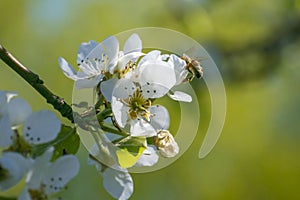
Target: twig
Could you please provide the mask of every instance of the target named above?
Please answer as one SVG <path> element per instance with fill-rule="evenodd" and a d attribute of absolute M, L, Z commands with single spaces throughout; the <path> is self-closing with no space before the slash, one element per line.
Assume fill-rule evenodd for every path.
<path fill-rule="evenodd" d="M 64 100 L 64 99 L 54 94 L 45 86 L 43 82 L 39 77 L 39 76 L 31 71 L 22 64 L 9 52 L 1 45 L 0 46 L 0 58 L 12 69 L 17 73 L 28 83 L 40 94 L 44 97 L 49 104 L 53 105 L 54 109 L 55 109 L 60 112 L 62 116 L 68 119 L 73 123 L 74 123 L 73 117 L 73 113 L 72 109 Z"/>

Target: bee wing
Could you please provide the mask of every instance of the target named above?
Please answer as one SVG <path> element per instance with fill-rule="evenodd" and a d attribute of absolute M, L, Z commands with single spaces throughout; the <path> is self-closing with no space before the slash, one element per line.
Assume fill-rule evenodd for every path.
<path fill-rule="evenodd" d="M 191 58 L 192 59 L 196 60 L 200 62 L 203 60 L 207 60 L 208 58 L 206 56 L 202 56 L 201 54 L 201 50 L 196 48 L 195 46 L 194 46 L 190 48 L 183 53 L 184 54 Z"/>

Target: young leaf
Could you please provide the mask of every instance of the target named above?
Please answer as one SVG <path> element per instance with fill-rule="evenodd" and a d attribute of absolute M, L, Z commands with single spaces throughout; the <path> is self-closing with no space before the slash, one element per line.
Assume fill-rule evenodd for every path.
<path fill-rule="evenodd" d="M 127 137 L 123 139 L 116 143 L 119 148 L 116 152 L 120 166 L 124 168 L 127 168 L 133 166 L 137 161 L 142 154 L 143 152 L 146 148 L 146 141 L 145 137 Z"/>
<path fill-rule="evenodd" d="M 34 146 L 33 153 L 33 157 L 36 157 L 40 155 L 47 149 L 51 146 L 54 146 L 54 153 L 52 159 L 52 160 L 56 160 L 59 157 L 65 154 L 75 154 L 77 151 L 79 147 L 80 143 L 80 139 L 77 133 L 76 134 L 76 129 L 65 125 L 62 125 L 61 129 L 58 135 L 53 141 L 43 144 Z"/>

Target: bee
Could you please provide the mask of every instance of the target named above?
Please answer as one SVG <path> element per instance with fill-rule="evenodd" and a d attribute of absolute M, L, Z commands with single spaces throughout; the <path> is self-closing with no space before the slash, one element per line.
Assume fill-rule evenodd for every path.
<path fill-rule="evenodd" d="M 201 78 L 203 76 L 203 72 L 202 67 L 199 61 L 188 56 L 189 55 L 184 54 L 181 56 L 181 60 L 182 58 L 186 63 L 186 67 L 185 65 L 186 70 L 188 70 L 191 74 L 191 76 L 189 77 L 187 77 L 187 79 L 189 82 L 192 81 L 195 76 L 198 78 Z"/>

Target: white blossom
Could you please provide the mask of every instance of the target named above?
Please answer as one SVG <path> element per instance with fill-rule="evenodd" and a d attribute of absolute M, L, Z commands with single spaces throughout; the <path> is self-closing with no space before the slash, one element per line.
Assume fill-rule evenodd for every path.
<path fill-rule="evenodd" d="M 74 155 L 65 155 L 59 158 L 53 162 L 50 162 L 53 152 L 54 148 L 50 148 L 41 156 L 34 160 L 33 164 L 27 176 L 26 182 L 26 186 L 23 190 L 17 200 L 26 200 L 43 199 L 48 199 L 51 195 L 56 193 L 63 189 L 66 185 L 72 178 L 78 174 L 79 170 L 79 163 L 77 159 Z"/>
<path fill-rule="evenodd" d="M 15 93 L 0 91 L 0 120 L 6 115 L 8 115 L 11 125 L 11 126 L 16 127 L 22 124 L 31 113 L 32 111 L 30 106 L 25 100 L 21 98 L 16 98 L 17 94 Z"/>
<path fill-rule="evenodd" d="M 104 73 L 108 72 L 116 66 L 118 61 L 119 43 L 117 39 L 113 36 L 110 36 L 101 43 L 99 45 L 96 41 L 91 41 L 88 43 L 83 43 L 80 47 L 78 51 L 78 55 L 77 62 L 80 71 L 76 72 L 74 68 L 63 58 L 59 58 L 58 62 L 63 72 L 67 77 L 76 81 L 75 85 L 77 89 L 86 88 L 90 88 L 94 87 L 101 81 L 104 76 Z"/>
<path fill-rule="evenodd" d="M 13 152 L 3 152 L 3 154 L 1 158 L 0 159 L 0 190 L 6 190 L 17 184 L 23 177 L 27 172 L 31 166 L 32 165 L 32 161 L 22 156 L 21 154 Z"/>
<path fill-rule="evenodd" d="M 127 169 L 120 167 L 117 163 L 117 159 L 115 153 L 114 153 L 110 151 L 111 159 L 112 159 L 116 162 L 109 167 L 105 165 L 101 164 L 98 158 L 103 159 L 103 155 L 101 154 L 107 154 L 106 156 L 109 156 L 106 150 L 103 153 L 103 151 L 102 147 L 99 151 L 98 145 L 94 145 L 90 151 L 91 155 L 88 160 L 88 163 L 91 164 L 95 165 L 98 171 L 101 175 L 103 179 L 103 185 L 107 192 L 113 197 L 119 200 L 124 200 L 129 199 L 133 192 L 133 181 L 130 175 L 127 170 Z"/>

